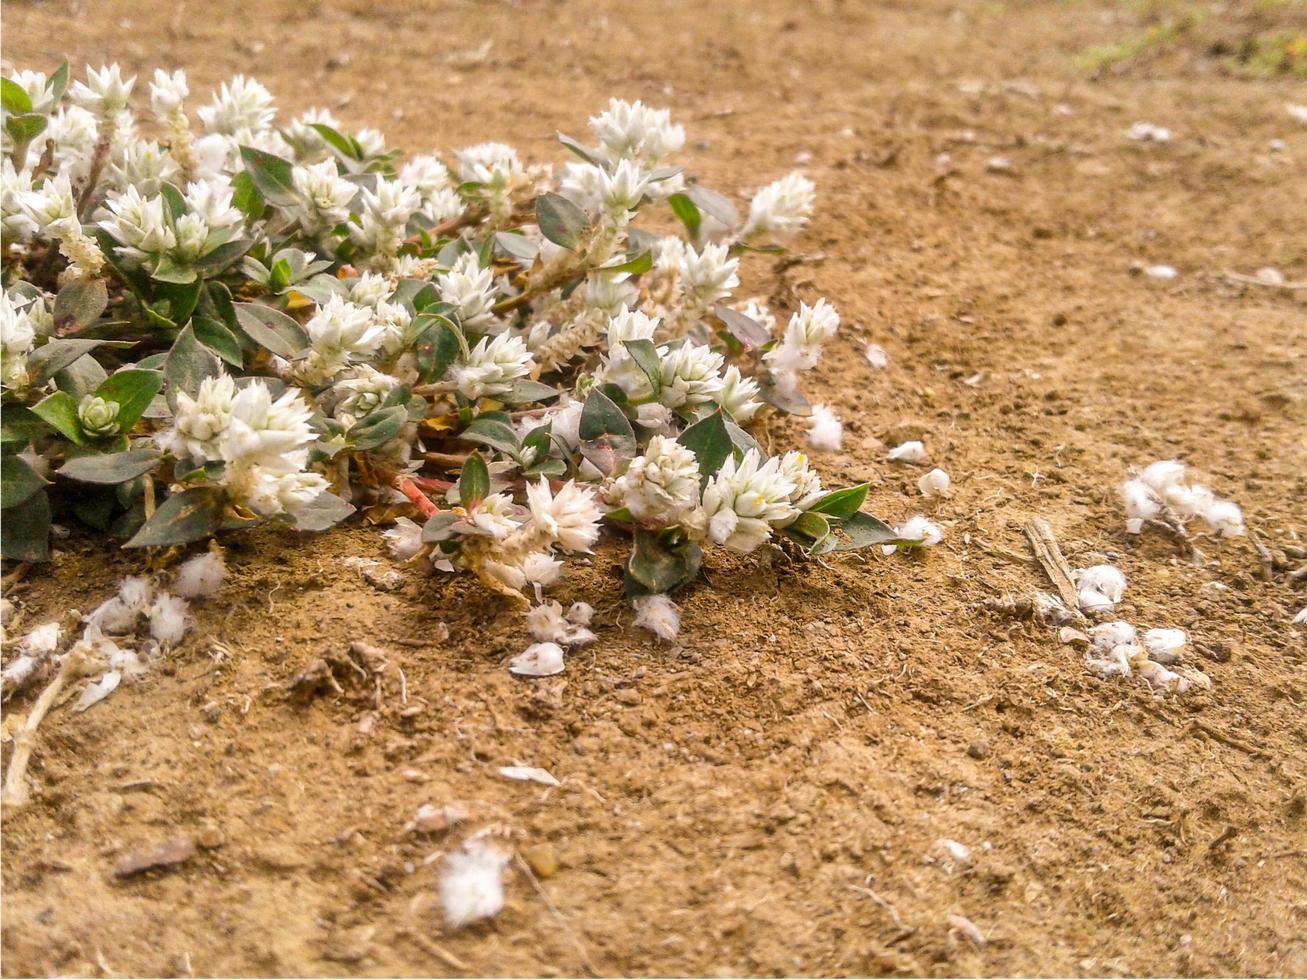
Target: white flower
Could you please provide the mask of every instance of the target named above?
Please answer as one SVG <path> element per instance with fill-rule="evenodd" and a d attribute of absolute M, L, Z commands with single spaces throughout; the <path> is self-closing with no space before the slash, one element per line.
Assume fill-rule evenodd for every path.
<path fill-rule="evenodd" d="M 529 375 L 533 363 L 531 355 L 521 337 L 508 334 L 501 334 L 495 337 L 483 337 L 470 351 L 466 360 L 457 362 L 449 369 L 448 377 L 459 392 L 470 400 L 502 394 L 508 391 L 513 380 Z"/>
<path fill-rule="evenodd" d="M 492 918 L 500 912 L 504 902 L 502 876 L 510 858 L 503 852 L 479 838 L 473 838 L 445 858 L 440 884 L 440 894 L 447 924 L 453 928 L 459 928 L 483 919 Z"/>
<path fill-rule="evenodd" d="M 285 128 L 284 134 L 295 160 L 302 162 L 323 158 L 328 152 L 328 145 L 320 133 L 314 128 L 314 124 L 323 125 L 339 131 L 340 123 L 330 111 L 320 108 L 313 108 L 294 118 Z"/>
<path fill-rule="evenodd" d="M 176 393 L 177 402 L 172 427 L 159 436 L 160 445 L 169 452 L 198 461 L 214 461 L 222 458 L 221 442 L 231 424 L 232 401 L 235 395 L 235 384 L 232 376 L 223 375 L 202 380 L 195 398 L 180 390 Z"/>
<path fill-rule="evenodd" d="M 294 210 L 300 225 L 306 233 L 313 235 L 328 231 L 349 218 L 349 205 L 358 191 L 357 186 L 340 176 L 335 160 L 327 160 L 314 165 L 295 166 L 292 171 L 292 184 L 303 200 Z"/>
<path fill-rule="evenodd" d="M 941 469 L 935 468 L 922 476 L 918 481 L 918 488 L 922 495 L 927 497 L 942 496 L 949 496 L 950 492 L 951 482 L 949 475 Z"/>
<path fill-rule="evenodd" d="M 562 673 L 565 667 L 563 648 L 556 642 L 535 642 L 510 661 L 509 670 L 515 675 L 529 677 L 543 677 L 552 676 Z"/>
<path fill-rule="evenodd" d="M 772 524 L 780 526 L 793 520 L 799 512 L 790 499 L 798 487 L 781 469 L 781 460 L 774 458 L 763 462 L 757 449 L 750 449 L 739 463 L 730 456 L 704 489 L 702 500 L 711 540 L 735 551 L 750 552 L 770 538 Z"/>
<path fill-rule="evenodd" d="M 170 74 L 161 69 L 156 69 L 150 87 L 149 99 L 151 110 L 158 118 L 163 118 L 180 109 L 189 92 L 185 72 L 180 70 Z"/>
<path fill-rule="evenodd" d="M 921 441 L 917 440 L 912 440 L 903 443 L 888 452 L 886 457 L 888 461 L 915 464 L 924 464 L 929 458 Z"/>
<path fill-rule="evenodd" d="M 460 256 L 449 271 L 437 277 L 436 284 L 442 300 L 456 307 L 460 322 L 464 329 L 476 332 L 484 332 L 494 321 L 493 307 L 495 294 L 494 275 L 491 268 L 481 268 L 474 253 L 468 252 Z"/>
<path fill-rule="evenodd" d="M 28 70 L 20 70 L 13 73 L 8 79 L 24 91 L 32 105 L 32 111 L 39 114 L 47 114 L 53 104 L 52 94 L 48 86 L 48 79 L 45 73 Z"/>
<path fill-rule="evenodd" d="M 376 273 L 364 272 L 349 289 L 349 301 L 357 305 L 375 308 L 391 294 L 393 288 L 385 276 Z"/>
<path fill-rule="evenodd" d="M 801 302 L 800 310 L 791 316 L 782 341 L 764 355 L 764 359 L 777 373 L 786 374 L 809 369 L 819 362 L 823 345 L 837 333 L 840 322 L 839 313 L 824 299 L 819 299 L 813 307 Z"/>
<path fill-rule="evenodd" d="M 1188 485 L 1182 484 L 1167 486 L 1162 495 L 1168 509 L 1182 522 L 1203 514 L 1215 503 L 1217 498 L 1208 487 L 1197 484 Z"/>
<path fill-rule="evenodd" d="M 423 527 L 408 518 L 403 516 L 396 518 L 395 526 L 382 533 L 393 556 L 401 562 L 410 561 L 422 551 L 425 545 L 422 539 Z"/>
<path fill-rule="evenodd" d="M 592 491 L 570 480 L 555 494 L 551 491 L 548 480 L 542 476 L 538 483 L 527 483 L 526 489 L 529 506 L 534 526 L 544 532 L 566 552 L 589 552 L 598 538 L 601 513 L 596 503 Z"/>
<path fill-rule="evenodd" d="M 37 225 L 25 212 L 21 204 L 22 196 L 32 191 L 32 174 L 30 169 L 16 169 L 11 157 L 6 154 L 0 162 L 0 218 L 2 222 L 2 236 L 4 243 L 28 240 L 37 230 Z"/>
<path fill-rule="evenodd" d="M 843 423 L 831 408 L 821 403 L 812 406 L 812 416 L 809 424 L 808 441 L 810 446 L 819 451 L 837 451 L 842 447 L 843 431 Z"/>
<path fill-rule="evenodd" d="M 1143 643 L 1151 660 L 1168 666 L 1180 662 L 1183 658 L 1183 651 L 1187 643 L 1187 635 L 1183 629 L 1171 628 L 1156 628 L 1147 630 L 1143 637 Z"/>
<path fill-rule="evenodd" d="M 414 188 L 425 198 L 439 191 L 449 190 L 453 188 L 453 182 L 448 169 L 439 159 L 430 155 L 419 155 L 408 160 L 399 168 L 399 178 L 401 182 Z"/>
<path fill-rule="evenodd" d="M 768 236 L 776 240 L 785 240 L 797 233 L 806 223 L 812 211 L 815 197 L 815 184 L 797 171 L 766 186 L 755 195 L 751 203 L 749 216 L 740 235 L 742 241 L 757 237 Z"/>
<path fill-rule="evenodd" d="M 28 310 L 19 308 L 13 301 L 8 293 L 0 292 L 0 349 L 5 355 L 16 356 L 24 355 L 31 351 L 36 335 L 36 326 Z"/>
<path fill-rule="evenodd" d="M 676 603 L 665 594 L 652 594 L 634 599 L 635 624 L 639 627 L 647 630 L 665 642 L 674 642 L 679 635 L 680 623 L 680 610 Z"/>
<path fill-rule="evenodd" d="M 717 396 L 718 404 L 738 423 L 743 424 L 751 420 L 762 407 L 763 403 L 758 396 L 760 389 L 755 379 L 742 376 L 737 366 L 729 365 L 722 377 L 722 386 Z"/>
<path fill-rule="evenodd" d="M 275 113 L 272 96 L 263 85 L 242 75 L 237 75 L 228 82 L 222 83 L 219 91 L 208 106 L 198 109 L 197 113 L 202 123 L 210 132 L 235 137 L 243 142 L 251 135 L 267 129 L 271 126 Z"/>
<path fill-rule="evenodd" d="M 1205 522 L 1224 537 L 1237 537 L 1245 534 L 1246 530 L 1242 512 L 1239 506 L 1232 501 L 1224 500 L 1217 500 L 1211 504 L 1200 515 Z"/>
<path fill-rule="evenodd" d="M 494 493 L 485 498 L 473 508 L 468 509 L 465 517 L 451 526 L 456 533 L 486 536 L 500 541 L 520 527 L 519 509 L 505 493 Z M 521 581 L 515 587 L 520 588 L 525 577 L 519 568 L 515 573 Z"/>
<path fill-rule="evenodd" d="M 705 310 L 713 303 L 728 296 L 739 283 L 737 274 L 739 259 L 729 257 L 727 245 L 722 244 L 705 244 L 700 252 L 687 245 L 679 263 L 680 286 L 685 304 Z"/>
<path fill-rule="evenodd" d="M 370 159 L 384 154 L 386 149 L 384 134 L 377 129 L 368 127 L 361 129 L 354 133 L 354 138 L 362 152 L 364 159 Z"/>
<path fill-rule="evenodd" d="M 255 379 L 239 390 L 231 400 L 229 425 L 222 440 L 222 458 L 229 463 L 258 463 L 284 472 L 302 467 L 304 460 L 294 454 L 302 454 L 317 439 L 309 423 L 312 411 L 297 388 L 289 388 L 274 400 L 268 387 L 262 380 Z M 281 489 L 293 493 L 295 488 L 286 487 Z"/>
<path fill-rule="evenodd" d="M 143 197 L 135 186 L 129 186 L 123 192 L 109 196 L 99 217 L 99 226 L 121 244 L 116 250 L 123 258 L 138 264 L 156 260 L 165 255 L 177 246 L 176 232 L 170 222 L 161 196 Z"/>
<path fill-rule="evenodd" d="M 35 224 L 42 233 L 58 237 L 62 236 L 68 229 L 80 229 L 76 204 L 68 174 L 61 173 L 53 177 L 47 178 L 39 189 L 24 192 L 19 195 L 19 203 L 28 219 Z"/>
<path fill-rule="evenodd" d="M 610 219 L 624 221 L 629 212 L 635 210 L 644 196 L 649 184 L 648 174 L 642 173 L 639 164 L 629 159 L 623 159 L 613 168 L 612 172 L 602 171 L 598 190 L 601 203 L 605 213 Z"/>
<path fill-rule="evenodd" d="M 332 295 L 326 304 L 319 305 L 314 315 L 303 326 L 309 338 L 312 350 L 326 365 L 341 366 L 351 360 L 367 357 L 376 352 L 385 330 L 377 323 L 373 309 L 348 302 L 338 295 Z"/>
<path fill-rule="evenodd" d="M 278 479 L 276 489 L 277 502 L 280 509 L 294 517 L 299 513 L 300 509 L 311 503 L 329 489 L 330 484 L 322 475 L 314 472 L 298 471 L 281 475 Z"/>
<path fill-rule="evenodd" d="M 119 429 L 117 419 L 121 407 L 118 402 L 87 393 L 79 402 L 77 412 L 78 420 L 83 431 L 92 436 L 106 436 L 116 434 Z"/>
<path fill-rule="evenodd" d="M 400 182 L 378 178 L 376 190 L 363 186 L 359 191 L 362 208 L 360 223 L 350 227 L 350 238 L 362 248 L 375 255 L 388 258 L 394 256 L 405 236 L 409 219 L 421 206 L 421 199 L 416 190 Z"/>
<path fill-rule="evenodd" d="M 599 211 L 603 204 L 608 176 L 603 168 L 595 164 L 579 162 L 566 163 L 559 178 L 558 190 L 561 195 L 567 198 L 585 211 L 593 213 Z"/>
<path fill-rule="evenodd" d="M 51 117 L 42 138 L 53 140 L 55 145 L 54 162 L 58 174 L 80 181 L 88 176 L 99 138 L 99 121 L 94 114 L 76 105 L 60 107 Z"/>
<path fill-rule="evenodd" d="M 541 589 L 555 583 L 561 578 L 562 568 L 562 562 L 545 551 L 534 551 L 526 555 L 519 563 L 525 581 L 535 586 L 538 597 Z"/>
<path fill-rule="evenodd" d="M 495 186 L 502 188 L 518 183 L 524 177 L 524 171 L 515 150 L 511 147 L 498 143 L 483 143 L 454 152 L 459 164 L 459 182 L 469 182 Z"/>
<path fill-rule="evenodd" d="M 757 298 L 750 298 L 740 312 L 756 322 L 770 335 L 774 334 L 776 326 L 776 318 L 768 306 Z"/>
<path fill-rule="evenodd" d="M 808 458 L 803 452 L 795 450 L 787 452 L 781 459 L 779 469 L 783 477 L 795 486 L 789 497 L 797 511 L 806 511 L 825 495 L 819 474 L 811 468 Z M 784 526 L 784 521 L 776 526 Z"/>
<path fill-rule="evenodd" d="M 624 158 L 641 161 L 649 165 L 657 165 L 668 155 L 681 149 L 686 141 L 683 127 L 670 123 L 670 110 L 649 108 L 639 101 L 633 103 L 611 98 L 606 111 L 589 119 L 589 127 L 612 158 Z"/>
<path fill-rule="evenodd" d="M 124 188 L 130 185 L 135 185 L 146 193 L 157 194 L 161 181 L 175 181 L 180 172 L 180 168 L 172 157 L 156 142 L 132 139 L 116 143 L 106 173 L 106 183 L 115 188 Z"/>
<path fill-rule="evenodd" d="M 706 346 L 687 342 L 674 349 L 664 348 L 659 349 L 661 360 L 661 389 L 658 400 L 669 409 L 712 401 L 717 398 L 723 387 L 721 373 L 724 357 Z"/>
<path fill-rule="evenodd" d="M 115 63 L 96 70 L 87 65 L 87 82 L 75 81 L 69 89 L 71 99 L 84 108 L 94 112 L 102 119 L 111 117 L 127 107 L 135 80 L 134 76 L 124 80 L 119 64 Z"/>
<path fill-rule="evenodd" d="M 227 573 L 227 569 L 222 557 L 211 551 L 207 551 L 188 560 L 178 567 L 174 580 L 174 590 L 185 599 L 209 598 L 219 593 Z"/>
<path fill-rule="evenodd" d="M 351 368 L 347 376 L 338 378 L 332 386 L 331 395 L 335 401 L 332 416 L 347 426 L 352 426 L 378 408 L 400 383 L 398 379 L 364 364 Z"/>
<path fill-rule="evenodd" d="M 656 434 L 650 440 L 643 454 L 632 461 L 625 474 L 616 481 L 613 487 L 614 496 L 638 522 L 666 526 L 677 524 L 699 504 L 700 472 L 697 458 L 691 450 L 673 440 Z"/>

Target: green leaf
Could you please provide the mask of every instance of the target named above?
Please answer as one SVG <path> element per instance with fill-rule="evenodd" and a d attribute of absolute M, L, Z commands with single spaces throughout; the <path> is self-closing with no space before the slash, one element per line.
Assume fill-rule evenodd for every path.
<path fill-rule="evenodd" d="M 768 330 L 751 317 L 720 304 L 715 307 L 714 313 L 720 322 L 724 325 L 728 333 L 742 344 L 746 349 L 755 350 L 767 343 L 772 339 Z"/>
<path fill-rule="evenodd" d="M 646 250 L 626 259 L 619 264 L 602 266 L 599 271 L 605 273 L 614 274 L 625 273 L 633 275 L 639 275 L 649 272 L 653 266 L 652 252 Z"/>
<path fill-rule="evenodd" d="M 523 235 L 514 233 L 502 232 L 497 232 L 494 237 L 495 243 L 498 248 L 513 258 L 529 262 L 535 258 L 539 251 L 538 246 Z"/>
<path fill-rule="evenodd" d="M 87 394 L 94 394 L 109 375 L 94 357 L 84 356 L 77 359 L 60 371 L 55 374 L 54 379 L 57 389 L 66 392 L 78 401 Z"/>
<path fill-rule="evenodd" d="M 146 547 L 184 544 L 211 536 L 222 526 L 225 499 L 220 487 L 204 486 L 180 491 L 167 498 L 138 532 L 126 543 L 124 547 Z"/>
<path fill-rule="evenodd" d="M 734 204 L 722 194 L 696 184 L 685 191 L 689 198 L 697 207 L 700 212 L 708 214 L 729 228 L 737 226 L 740 222 L 740 215 Z"/>
<path fill-rule="evenodd" d="M 7 78 L 0 78 L 0 104 L 6 114 L 24 114 L 33 112 L 33 106 L 30 98 L 25 90 L 15 82 Z"/>
<path fill-rule="evenodd" d="M 25 406 L 14 404 L 5 406 L 0 413 L 0 443 L 9 446 L 15 445 L 24 446 L 49 431 L 47 423 Z"/>
<path fill-rule="evenodd" d="M 517 378 L 509 383 L 508 390 L 496 397 L 506 405 L 518 405 L 549 401 L 561 395 L 561 391 L 549 385 L 526 378 Z"/>
<path fill-rule="evenodd" d="M 24 503 L 45 486 L 47 481 L 34 471 L 27 461 L 15 455 L 0 456 L 0 509 L 8 510 Z"/>
<path fill-rule="evenodd" d="M 361 161 L 363 157 L 362 149 L 359 143 L 353 139 L 342 134 L 328 125 L 319 123 L 312 123 L 312 127 L 330 147 L 352 160 Z"/>
<path fill-rule="evenodd" d="M 661 361 L 653 342 L 647 339 L 625 340 L 624 345 L 637 365 L 649 380 L 654 398 L 660 394 L 662 384 L 661 380 L 662 370 Z"/>
<path fill-rule="evenodd" d="M 830 537 L 830 524 L 825 516 L 811 512 L 802 513 L 794 522 L 782 529 L 781 533 L 798 543 L 808 554 L 823 553 L 833 549 L 834 543 Z"/>
<path fill-rule="evenodd" d="M 114 485 L 128 482 L 149 472 L 158 466 L 163 456 L 153 450 L 138 449 L 117 453 L 96 455 L 92 454 L 70 458 L 57 473 L 59 476 L 85 483 Z"/>
<path fill-rule="evenodd" d="M 907 544 L 918 543 L 901 538 L 895 530 L 881 521 L 869 515 L 860 512 L 835 525 L 833 533 L 838 542 L 832 550 L 839 551 L 857 550 L 878 545 L 893 544 Z"/>
<path fill-rule="evenodd" d="M 16 561 L 44 562 L 50 560 L 49 542 L 51 514 L 48 496 L 44 491 L 33 494 L 23 503 L 6 511 L 0 525 L 0 553 L 5 558 Z"/>
<path fill-rule="evenodd" d="M 300 324 L 286 314 L 265 305 L 254 303 L 233 303 L 239 326 L 252 340 L 272 353 L 285 358 L 297 358 L 309 347 L 309 339 Z"/>
<path fill-rule="evenodd" d="M 67 88 L 70 76 L 70 64 L 65 60 L 52 75 L 47 84 L 47 90 L 51 97 L 52 102 L 57 104 L 62 98 Z"/>
<path fill-rule="evenodd" d="M 220 376 L 223 372 L 219 358 L 200 343 L 192 327 L 188 325 L 177 336 L 165 362 L 163 374 L 167 384 L 167 397 L 169 406 L 175 410 L 177 393 L 184 392 L 193 398 L 198 392 L 201 382 L 207 378 Z"/>
<path fill-rule="evenodd" d="M 598 162 L 590 149 L 576 139 L 559 132 L 556 137 L 562 145 L 587 163 L 598 166 Z"/>
<path fill-rule="evenodd" d="M 151 274 L 151 278 L 157 282 L 184 285 L 192 283 L 197 279 L 198 274 L 192 266 L 179 264 L 165 255 L 156 264 Z M 175 323 L 182 323 L 185 318 L 174 313 L 170 309 L 169 318 Z"/>
<path fill-rule="evenodd" d="M 120 405 L 117 420 L 119 432 L 128 433 L 163 387 L 164 375 L 159 371 L 128 368 L 109 376 L 99 387 L 96 394 L 107 401 L 116 401 Z"/>
<path fill-rule="evenodd" d="M 869 483 L 864 483 L 853 487 L 831 492 L 820 499 L 809 509 L 810 513 L 826 514 L 839 520 L 846 520 L 858 512 L 865 500 L 869 489 Z"/>
<path fill-rule="evenodd" d="M 252 177 L 248 171 L 243 171 L 230 180 L 233 191 L 233 204 L 245 217 L 250 224 L 261 217 L 266 207 L 266 200 L 256 185 Z"/>
<path fill-rule="evenodd" d="M 677 529 L 660 532 L 637 527 L 633 551 L 627 565 L 627 595 L 666 594 L 690 582 L 698 573 L 702 560 L 702 549 L 687 538 Z"/>
<path fill-rule="evenodd" d="M 240 154 L 245 166 L 245 172 L 249 174 L 254 186 L 267 201 L 279 205 L 287 205 L 295 203 L 300 198 L 293 185 L 291 163 L 277 156 L 249 146 L 240 146 Z"/>
<path fill-rule="evenodd" d="M 582 455 L 606 476 L 611 476 L 636 455 L 637 444 L 631 422 L 613 400 L 597 388 L 590 391 L 582 410 L 578 429 Z"/>
<path fill-rule="evenodd" d="M 82 522 L 97 530 L 107 530 L 116 504 L 116 498 L 114 492 L 107 491 L 98 493 L 81 493 L 70 505 L 73 512 Z"/>
<path fill-rule="evenodd" d="M 477 417 L 459 435 L 460 439 L 482 444 L 509 454 L 517 453 L 519 446 L 515 432 L 509 424 L 492 418 Z"/>
<path fill-rule="evenodd" d="M 459 481 L 459 490 L 460 502 L 464 508 L 472 508 L 486 498 L 490 492 L 490 481 L 488 467 L 479 452 L 474 451 L 469 456 L 463 466 Z"/>
<path fill-rule="evenodd" d="M 254 240 L 249 238 L 238 238 L 217 246 L 194 262 L 194 268 L 205 275 L 212 275 L 221 271 L 237 259 L 245 255 L 254 244 Z"/>
<path fill-rule="evenodd" d="M 167 209 L 170 219 L 174 223 L 188 213 L 187 203 L 181 191 L 174 185 L 166 181 L 161 181 L 159 185 L 159 193 Z"/>
<path fill-rule="evenodd" d="M 465 342 L 461 342 L 461 334 L 456 326 L 444 317 L 423 316 L 432 319 L 431 325 L 425 328 L 416 341 L 413 348 L 417 359 L 420 382 L 433 383 L 443 378 L 450 365 L 457 359 Z"/>
<path fill-rule="evenodd" d="M 692 235 L 696 234 L 702 222 L 702 216 L 693 201 L 684 193 L 678 193 L 670 196 L 668 202 L 674 213 Z"/>
<path fill-rule="evenodd" d="M 350 449 L 356 451 L 365 451 L 377 448 L 393 439 L 408 421 L 408 414 L 406 406 L 394 406 L 373 411 L 350 429 L 347 438 Z"/>
<path fill-rule="evenodd" d="M 131 342 L 114 342 L 91 339 L 52 339 L 34 351 L 28 360 L 28 369 L 34 385 L 44 384 L 56 373 L 66 367 L 78 358 L 101 346 L 124 347 L 132 346 Z"/>
<path fill-rule="evenodd" d="M 352 504 L 333 494 L 323 490 L 314 500 L 299 509 L 294 517 L 294 526 L 301 531 L 320 531 L 328 529 L 354 513 L 356 509 Z"/>
<path fill-rule="evenodd" d="M 32 412 L 77 445 L 85 445 L 85 438 L 81 429 L 77 408 L 79 404 L 65 391 L 55 391 L 31 408 Z"/>
<path fill-rule="evenodd" d="M 219 356 L 222 360 L 239 369 L 243 367 L 243 353 L 237 336 L 221 322 L 211 317 L 196 314 L 192 319 L 190 326 L 193 330 L 198 341 L 205 347 Z"/>
<path fill-rule="evenodd" d="M 734 422 L 728 420 L 725 425 L 734 449 L 743 454 L 752 449 L 757 451 L 761 457 L 766 455 L 761 446 L 751 435 Z"/>
<path fill-rule="evenodd" d="M 424 525 L 422 531 L 422 542 L 427 543 L 437 543 L 448 539 L 454 535 L 450 529 L 459 519 L 457 515 L 450 511 L 442 511 L 433 515 Z"/>
<path fill-rule="evenodd" d="M 35 113 L 9 114 L 5 116 L 5 126 L 7 131 L 16 143 L 23 144 L 29 143 L 45 130 L 48 123 L 47 116 Z"/>
<path fill-rule="evenodd" d="M 537 197 L 535 206 L 537 223 L 543 236 L 563 248 L 574 250 L 589 226 L 589 219 L 585 212 L 575 204 L 559 194 L 549 192 Z"/>
<path fill-rule="evenodd" d="M 710 477 L 718 472 L 732 451 L 732 442 L 726 427 L 724 413 L 719 409 L 703 419 L 686 428 L 678 438 L 678 442 L 693 452 L 697 459 L 702 479 L 706 481 Z"/>

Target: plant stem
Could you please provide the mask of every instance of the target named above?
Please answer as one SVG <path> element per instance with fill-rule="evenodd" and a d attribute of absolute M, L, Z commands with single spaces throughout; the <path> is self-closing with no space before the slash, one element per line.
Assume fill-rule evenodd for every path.
<path fill-rule="evenodd" d="M 36 730 L 68 682 L 81 674 L 85 664 L 85 653 L 76 644 L 67 654 L 58 672 L 37 699 L 22 726 L 14 735 L 15 745 L 0 800 L 6 808 L 19 808 L 29 802 L 30 796 L 25 776 L 32 752 Z"/>

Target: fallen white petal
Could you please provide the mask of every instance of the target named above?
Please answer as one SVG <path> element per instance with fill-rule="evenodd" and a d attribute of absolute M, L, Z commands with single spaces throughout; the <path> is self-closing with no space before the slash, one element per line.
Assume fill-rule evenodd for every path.
<path fill-rule="evenodd" d="M 541 642 L 530 645 L 524 652 L 513 658 L 509 665 L 510 672 L 518 676 L 537 677 L 552 676 L 563 672 L 565 666 L 563 649 L 555 642 Z"/>
<path fill-rule="evenodd" d="M 109 671 L 97 682 L 88 684 L 81 696 L 71 710 L 75 713 L 83 712 L 110 695 L 120 684 L 122 676 L 118 671 Z"/>
<path fill-rule="evenodd" d="M 536 767 L 509 766 L 499 768 L 500 776 L 513 780 L 522 781 L 532 781 L 555 787 L 561 785 L 560 781 L 546 770 Z"/>

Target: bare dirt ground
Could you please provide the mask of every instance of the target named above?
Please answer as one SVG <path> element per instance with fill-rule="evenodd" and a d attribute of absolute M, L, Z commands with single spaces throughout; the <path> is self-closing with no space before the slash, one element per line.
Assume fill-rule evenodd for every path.
<path fill-rule="evenodd" d="M 806 151 L 820 210 L 789 261 L 756 260 L 741 295 L 768 294 L 785 310 L 799 298 L 829 295 L 847 323 L 818 372 L 848 424 L 844 451 L 816 456 L 831 484 L 872 480 L 871 510 L 895 522 L 920 509 L 913 472 L 883 463 L 884 447 L 919 435 L 956 482 L 956 496 L 931 508 L 947 539 L 923 558 L 849 558 L 806 567 L 713 555 L 704 582 L 687 593 L 681 645 L 668 650 L 631 629 L 618 597 L 619 546 L 605 547 L 559 598 L 612 596 L 599 610 L 600 637 L 551 682 L 514 681 L 504 665 L 526 642 L 520 618 L 469 582 L 408 572 L 401 588 L 384 593 L 340 565 L 345 556 L 386 557 L 376 529 L 352 527 L 310 539 L 272 530 L 229 539 L 232 580 L 167 669 L 80 716 L 50 715 L 32 768 L 36 802 L 4 819 L 4 975 L 409 975 L 1290 974 L 1307 974 L 1307 630 L 1289 625 L 1305 594 L 1263 568 L 1248 540 L 1199 542 L 1208 560 L 1195 567 L 1161 537 L 1127 538 L 1116 490 L 1128 467 L 1178 455 L 1243 508 L 1271 549 L 1303 546 L 1307 525 L 1307 293 L 1236 284 L 1221 275 L 1275 265 L 1291 280 L 1307 280 L 1307 132 L 1283 107 L 1305 98 L 1302 81 L 1235 77 L 1207 50 L 1168 54 L 1090 80 L 1075 56 L 1140 29 L 1134 14 L 1104 3 L 455 3 L 354 0 L 241 3 L 7 2 L 3 11 L 5 60 L 34 68 L 115 58 L 134 71 L 185 66 L 197 94 L 240 70 L 269 84 L 287 114 L 320 103 L 414 151 L 502 138 L 536 160 L 562 161 L 553 132 L 579 133 L 611 94 L 669 106 L 690 131 L 687 166 L 721 191 L 746 191 L 784 173 Z M 1020 532 L 1033 515 L 1050 520 L 1074 566 L 1111 558 L 1132 581 L 1121 614 L 1143 625 L 1180 625 L 1221 656 L 1198 658 L 1214 690 L 1165 701 L 1132 683 L 1095 680 L 1049 626 L 983 611 L 983 599 L 1046 587 Z M 419 804 L 456 802 L 560 863 L 542 885 L 567 930 L 520 871 L 494 923 L 447 935 L 440 922 L 435 854 L 461 838 L 404 832 Z M 103 600 L 135 561 L 77 536 L 14 592 L 31 623 Z M 345 679 L 345 694 L 294 704 L 280 689 L 312 660 L 357 638 L 390 651 L 380 690 Z M 181 835 L 213 844 L 177 870 L 117 881 L 113 865 L 132 850 Z M 564 782 L 557 790 L 498 778 L 500 765 L 543 765 Z M 1127 142 L 1122 131 L 1142 119 L 1173 129 L 1169 145 Z M 928 860 L 941 837 L 973 849 L 969 868 Z M 868 340 L 889 350 L 891 369 L 873 373 L 861 355 Z M 1175 265 L 1171 282 L 1131 274 L 1132 263 Z M 976 947 L 949 916 L 966 916 L 988 940 Z M 801 438 L 798 424 L 772 426 L 776 447 Z"/>

